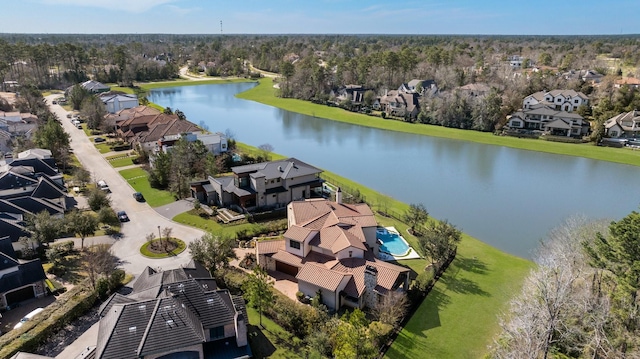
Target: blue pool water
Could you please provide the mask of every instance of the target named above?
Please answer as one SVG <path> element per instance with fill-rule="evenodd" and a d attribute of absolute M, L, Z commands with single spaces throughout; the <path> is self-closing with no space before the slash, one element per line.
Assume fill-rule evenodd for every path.
<path fill-rule="evenodd" d="M 409 250 L 409 247 L 406 243 L 398 234 L 390 232 L 385 229 L 378 229 L 376 232 L 376 238 L 383 243 L 379 246 L 380 251 L 388 253 L 394 256 L 403 256 L 407 254 Z"/>

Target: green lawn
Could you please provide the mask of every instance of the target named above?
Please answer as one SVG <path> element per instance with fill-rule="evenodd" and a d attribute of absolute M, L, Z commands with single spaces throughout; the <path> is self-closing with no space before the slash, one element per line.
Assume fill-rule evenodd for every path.
<path fill-rule="evenodd" d="M 172 242 L 177 243 L 177 247 L 173 250 L 169 252 L 157 253 L 152 251 L 149 246 L 156 243 L 161 246 L 162 245 L 162 241 L 166 241 L 166 236 L 163 240 L 156 238 L 150 242 L 146 242 L 142 245 L 140 249 L 140 253 L 144 256 L 150 258 L 163 258 L 172 257 L 177 255 L 183 252 L 186 248 L 186 243 L 179 239 L 172 237 Z"/>
<path fill-rule="evenodd" d="M 104 154 L 112 151 L 109 144 L 105 142 L 100 143 L 94 144 L 95 146 L 101 154 Z"/>
<path fill-rule="evenodd" d="M 535 151 L 582 157 L 619 163 L 640 166 L 640 151 L 634 151 L 624 148 L 597 147 L 591 144 L 569 144 L 531 139 L 522 139 L 504 136 L 498 136 L 488 133 L 469 130 L 462 130 L 430 125 L 414 124 L 392 120 L 386 120 L 376 117 L 351 112 L 338 108 L 315 104 L 307 101 L 292 99 L 287 99 L 276 97 L 272 79 L 264 78 L 259 81 L 260 85 L 237 95 L 238 98 L 247 99 L 295 112 L 321 118 L 381 129 L 430 136 L 447 138 Z"/>
<path fill-rule="evenodd" d="M 116 155 L 110 156 L 106 158 L 109 162 L 114 168 L 122 167 L 126 166 L 133 165 L 133 157 L 126 155 L 128 154 L 125 154 L 121 155 Z"/>
<path fill-rule="evenodd" d="M 148 180 L 147 174 L 142 168 L 134 168 L 120 171 L 121 176 L 127 180 L 135 190 L 142 193 L 148 204 L 152 207 L 156 207 L 171 203 L 175 201 L 174 197 L 170 192 L 156 189 L 151 187 Z"/>
<path fill-rule="evenodd" d="M 212 232 L 233 237 L 240 231 L 246 230 L 251 231 L 259 228 L 265 224 L 263 223 L 255 223 L 241 222 L 238 224 L 220 224 L 215 217 L 205 218 L 190 212 L 185 212 L 176 216 L 172 219 L 173 221 L 201 229 L 208 232 Z"/>
<path fill-rule="evenodd" d="M 247 313 L 249 318 L 248 333 L 248 337 L 254 358 L 303 358 L 298 355 L 296 350 L 290 346 L 291 342 L 289 338 L 291 336 L 284 329 L 270 319 L 263 315 L 262 320 L 263 327 L 259 327 L 259 314 L 252 306 L 247 305 Z"/>
<path fill-rule="evenodd" d="M 465 235 L 460 245 L 456 258 L 415 313 L 387 352 L 385 357 L 394 359 L 405 358 L 482 358 L 499 330 L 497 316 L 506 310 L 510 298 L 519 291 L 523 279 L 533 266 L 532 262 L 504 253 L 477 240 Z"/>

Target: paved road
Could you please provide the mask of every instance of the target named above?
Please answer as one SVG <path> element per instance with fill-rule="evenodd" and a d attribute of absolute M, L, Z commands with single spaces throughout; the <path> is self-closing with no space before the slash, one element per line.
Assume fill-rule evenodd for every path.
<path fill-rule="evenodd" d="M 113 254 L 120 258 L 122 268 L 127 272 L 137 276 L 147 265 L 154 268 L 171 269 L 176 268 L 190 260 L 188 250 L 177 256 L 163 259 L 150 259 L 142 256 L 139 251 L 140 246 L 145 242 L 145 236 L 150 233 L 158 234 L 158 227 L 164 228 L 169 227 L 173 228 L 172 236 L 179 238 L 188 243 L 205 234 L 200 230 L 179 224 L 159 214 L 147 204 L 137 202 L 131 195 L 135 191 L 106 160 L 98 151 L 90 140 L 81 129 L 77 129 L 66 117 L 67 112 L 60 105 L 50 105 L 50 109 L 60 118 L 66 132 L 70 134 L 72 149 L 82 165 L 91 173 L 94 181 L 105 180 L 111 189 L 110 197 L 115 211 L 125 210 L 131 221 L 122 224 L 122 237 L 115 241 L 112 247 Z M 59 94 L 46 97 L 49 103 Z"/>

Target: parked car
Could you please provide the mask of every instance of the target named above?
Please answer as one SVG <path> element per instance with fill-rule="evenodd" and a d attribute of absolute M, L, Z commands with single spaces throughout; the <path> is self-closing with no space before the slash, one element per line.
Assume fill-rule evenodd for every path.
<path fill-rule="evenodd" d="M 25 323 L 44 310 L 43 308 L 36 308 L 36 309 L 32 311 L 23 317 L 14 327 L 14 329 L 17 329 L 24 325 L 24 323 Z"/>
<path fill-rule="evenodd" d="M 110 189 L 105 180 L 99 180 L 97 183 L 97 187 L 102 190 L 106 192 L 110 192 Z"/>
<path fill-rule="evenodd" d="M 53 105 L 57 105 L 57 101 L 55 100 L 53 100 L 52 103 Z"/>
<path fill-rule="evenodd" d="M 119 211 L 118 213 L 117 211 L 118 220 L 119 218 L 120 222 L 127 222 L 129 221 L 129 217 L 127 215 L 125 211 Z"/>
<path fill-rule="evenodd" d="M 72 117 L 72 114 L 71 113 L 67 113 L 66 117 L 69 119 L 73 118 Z"/>
<path fill-rule="evenodd" d="M 134 194 L 133 192 L 133 197 L 136 201 L 140 202 L 144 202 L 145 200 L 143 196 L 140 192 L 135 192 Z"/>
<path fill-rule="evenodd" d="M 107 141 L 104 138 L 100 137 L 96 137 L 94 140 L 95 143 L 99 143 Z"/>

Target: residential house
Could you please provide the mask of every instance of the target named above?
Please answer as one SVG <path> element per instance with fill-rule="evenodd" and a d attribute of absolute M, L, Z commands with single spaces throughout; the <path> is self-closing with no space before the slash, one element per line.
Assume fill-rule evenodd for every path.
<path fill-rule="evenodd" d="M 12 244 L 12 240 L 8 237 L 4 237 L 0 239 L 0 310 L 7 310 L 17 305 L 21 302 L 29 299 L 42 297 L 46 295 L 46 286 L 45 284 L 46 276 L 39 258 L 30 261 L 18 260 Z"/>
<path fill-rule="evenodd" d="M 115 129 L 117 128 L 117 124 L 121 124 L 125 121 L 135 118 L 143 116 L 157 115 L 162 112 L 152 107 L 146 106 L 138 106 L 131 108 L 127 109 L 123 109 L 114 113 L 108 113 L 105 117 L 105 122 Z"/>
<path fill-rule="evenodd" d="M 415 118 L 419 112 L 418 93 L 408 93 L 395 90 L 390 90 L 385 92 L 385 95 L 380 98 L 380 106 L 381 110 L 392 116 Z"/>
<path fill-rule="evenodd" d="M 33 149 L 18 154 L 17 158 L 11 158 L 0 161 L 0 233 L 10 236 L 12 241 L 17 241 L 20 236 L 29 235 L 24 228 L 24 216 L 31 214 L 36 214 L 45 210 L 55 217 L 62 217 L 69 205 L 69 201 L 64 184 L 63 177 L 59 172 L 49 150 Z"/>
<path fill-rule="evenodd" d="M 619 88 L 626 85 L 630 88 L 634 88 L 636 89 L 640 88 L 640 79 L 631 77 L 624 77 L 620 79 L 616 79 L 614 82 L 614 86 L 615 88 Z"/>
<path fill-rule="evenodd" d="M 228 151 L 228 144 L 226 136 L 220 132 L 214 133 L 204 133 L 199 131 L 197 132 L 183 133 L 176 135 L 168 135 L 158 140 L 157 146 L 154 152 L 161 151 L 165 153 L 169 152 L 173 146 L 180 138 L 184 138 L 190 142 L 200 141 L 209 152 L 216 156 Z"/>
<path fill-rule="evenodd" d="M 145 150 L 153 152 L 158 150 L 163 146 L 170 146 L 181 137 L 185 134 L 189 134 L 202 131 L 199 127 L 189 121 L 180 119 L 175 115 L 169 115 L 161 114 L 153 118 L 146 124 L 146 128 L 138 132 L 126 140 L 134 145 L 138 145 Z M 138 130 L 143 127 L 137 127 Z"/>
<path fill-rule="evenodd" d="M 29 113 L 11 112 L 6 112 L 0 111 L 0 151 L 6 153 L 12 151 L 11 141 L 21 137 L 27 139 L 31 138 L 32 134 L 38 126 L 37 121 L 38 120 L 37 116 Z"/>
<path fill-rule="evenodd" d="M 83 82 L 80 86 L 89 92 L 92 93 L 96 94 L 110 91 L 110 87 L 101 83 L 97 81 L 92 80 L 88 80 L 88 81 Z"/>
<path fill-rule="evenodd" d="M 360 107 L 364 104 L 364 95 L 367 90 L 369 90 L 359 85 L 346 85 L 334 90 L 330 91 L 330 96 L 335 98 L 335 103 L 339 105 L 343 103 L 348 102 L 352 108 L 356 109 Z"/>
<path fill-rule="evenodd" d="M 314 297 L 319 292 L 325 305 L 333 311 L 345 306 L 356 308 L 374 307 L 387 292 L 408 289 L 410 269 L 385 262 L 377 258 L 378 246 L 376 235 L 377 222 L 369 206 L 365 204 L 342 204 L 342 193 L 338 190 L 335 202 L 323 199 L 313 199 L 291 202 L 287 207 L 288 223 L 289 227 L 282 240 L 258 241 L 256 249 L 258 264 L 269 271 L 276 271 L 295 277 L 299 291 L 310 297 Z"/>
<path fill-rule="evenodd" d="M 605 76 L 594 70 L 586 69 L 588 70 L 569 70 L 561 75 L 567 80 L 581 80 L 585 82 L 593 83 L 597 83 L 601 82 L 601 80 Z"/>
<path fill-rule="evenodd" d="M 438 90 L 435 80 L 425 80 L 413 79 L 407 83 L 402 83 L 398 89 L 399 92 L 409 94 L 417 94 L 421 96 L 429 96 L 435 94 Z"/>
<path fill-rule="evenodd" d="M 523 66 L 523 62 L 525 61 L 524 57 L 523 57 L 519 55 L 511 55 L 507 57 L 507 61 L 509 62 L 509 66 L 513 69 L 519 69 Z"/>
<path fill-rule="evenodd" d="M 112 93 L 104 93 L 99 95 L 99 98 L 105 106 L 107 113 L 114 114 L 122 110 L 127 109 L 134 108 L 139 106 L 139 102 L 137 96 L 132 94 Z"/>
<path fill-rule="evenodd" d="M 484 83 L 472 83 L 465 85 L 458 88 L 455 90 L 468 97 L 484 97 L 488 95 L 491 89 L 490 86 Z"/>
<path fill-rule="evenodd" d="M 232 167 L 233 176 L 210 177 L 205 181 L 192 183 L 192 195 L 202 202 L 222 207 L 233 207 L 241 212 L 250 211 L 260 208 L 281 208 L 293 200 L 311 198 L 314 194 L 314 190 L 321 187 L 323 181 L 318 175 L 323 171 L 295 158 L 289 158 L 284 160 L 265 162 L 240 166 Z"/>
<path fill-rule="evenodd" d="M 564 136 L 573 136 L 577 137 L 586 135 L 589 131 L 589 123 L 578 114 L 559 110 L 540 104 L 529 105 L 528 108 L 517 111 L 509 116 L 507 127 L 511 129 L 520 129 L 534 131 L 539 131 L 553 135 Z"/>
<path fill-rule="evenodd" d="M 117 293 L 111 296 L 99 309 L 100 319 L 96 347 L 89 355 L 97 359 L 172 358 L 208 359 L 213 358 L 248 358 L 252 356 L 247 337 L 247 324 L 248 318 L 243 298 L 233 295 L 227 289 L 218 289 L 215 281 L 201 265 L 192 261 L 186 267 L 159 272 L 148 266 L 134 283 L 132 292 L 126 296 Z"/>
<path fill-rule="evenodd" d="M 640 111 L 634 109 L 633 111 L 622 113 L 609 119 L 604 123 L 606 135 L 611 138 L 631 138 L 635 139 L 640 138 Z"/>
<path fill-rule="evenodd" d="M 2 86 L 2 91 L 5 92 L 17 92 L 19 89 L 19 85 L 17 81 L 3 81 Z"/>
<path fill-rule="evenodd" d="M 589 105 L 589 100 L 587 96 L 581 92 L 577 92 L 573 90 L 553 90 L 551 91 L 543 91 L 537 92 L 524 98 L 523 103 L 523 109 L 530 109 L 532 106 L 540 104 L 552 108 L 554 108 L 559 111 L 572 112 L 577 110 L 582 105 Z"/>

